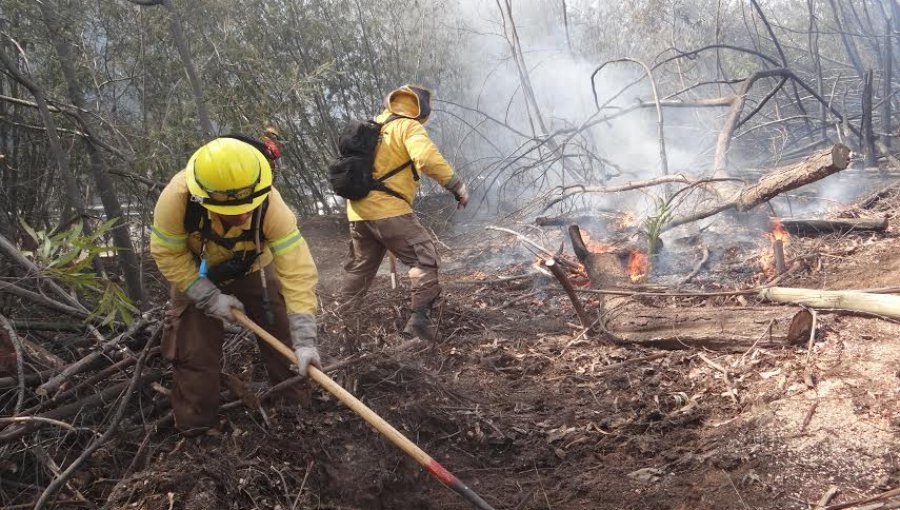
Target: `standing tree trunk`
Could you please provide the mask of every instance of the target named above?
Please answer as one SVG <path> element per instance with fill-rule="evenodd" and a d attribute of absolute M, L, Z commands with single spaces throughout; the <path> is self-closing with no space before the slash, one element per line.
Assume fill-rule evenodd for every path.
<path fill-rule="evenodd" d="M 843 11 L 840 7 L 841 3 L 835 3 L 835 0 L 829 0 L 832 10 L 837 29 L 840 34 L 841 38 L 851 62 L 859 77 L 863 79 L 865 72 L 859 54 L 854 42 L 844 28 L 842 19 L 843 15 Z"/>
<path fill-rule="evenodd" d="M 882 132 L 885 133 L 884 142 L 885 147 L 889 149 L 891 145 L 892 124 L 891 120 L 892 112 L 892 105 L 893 53 L 893 47 L 892 34 L 893 22 L 891 14 L 889 12 L 885 22 L 884 55 L 882 61 L 884 65 L 882 99 L 883 103 L 881 116 L 882 118 Z"/>
<path fill-rule="evenodd" d="M 171 0 L 161 0 L 162 5 L 168 12 L 170 16 L 170 28 L 177 50 L 190 82 L 192 91 L 197 108 L 200 125 L 206 138 L 212 136 L 213 128 L 207 108 L 202 83 L 191 56 L 189 41 L 185 38 L 181 19 Z"/>
<path fill-rule="evenodd" d="M 39 3 L 43 21 L 48 29 L 66 84 L 69 99 L 76 108 L 76 114 L 83 129 L 87 134 L 87 147 L 92 175 L 106 215 L 110 219 L 118 219 L 120 223 L 111 230 L 113 239 L 117 248 L 118 262 L 124 278 L 128 295 L 139 307 L 144 297 L 140 266 L 134 251 L 127 219 L 124 214 L 103 156 L 94 141 L 100 139 L 100 129 L 92 116 L 85 114 L 88 110 L 83 90 L 76 73 L 73 51 L 59 18 L 54 0 L 45 0 Z"/>
<path fill-rule="evenodd" d="M 211 137 L 214 131 L 206 103 L 202 81 L 192 59 L 189 41 L 184 35 L 184 31 L 180 16 L 171 0 L 129 0 L 130 2 L 143 6 L 155 6 L 160 5 L 168 12 L 170 19 L 170 31 L 183 66 L 188 77 L 192 93 L 197 109 L 199 122 L 205 138 Z"/>
<path fill-rule="evenodd" d="M 864 155 L 864 161 L 866 166 L 876 166 L 876 156 L 873 123 L 873 88 L 874 74 L 872 70 L 868 70 L 864 76 L 864 85 L 862 101 L 862 143 Z"/>
<path fill-rule="evenodd" d="M 814 66 L 816 77 L 816 85 L 817 91 L 820 97 L 825 97 L 824 86 L 824 79 L 819 48 L 819 30 L 815 7 L 813 0 L 807 0 L 810 23 L 808 36 L 809 40 L 809 48 L 810 56 Z M 828 116 L 827 108 L 825 103 L 819 102 L 820 130 L 820 135 L 823 141 L 827 138 Z"/>
<path fill-rule="evenodd" d="M 50 155 L 66 187 L 65 200 L 67 206 L 63 216 L 67 216 L 68 209 L 72 209 L 80 218 L 85 218 L 87 209 L 84 199 L 84 194 L 80 191 L 75 176 L 71 171 L 68 164 L 68 160 L 64 152 L 56 126 L 42 90 L 19 70 L 17 64 L 6 54 L 0 51 L 0 60 L 9 75 L 17 82 L 26 88 L 34 97 L 38 112 L 46 130 Z"/>
<path fill-rule="evenodd" d="M 83 231 L 89 235 L 93 232 L 93 228 L 87 221 L 87 206 L 84 200 L 84 195 L 80 189 L 75 175 L 71 170 L 58 133 L 55 122 L 51 114 L 43 91 L 19 70 L 15 62 L 4 53 L 0 51 L 0 61 L 6 69 L 9 75 L 28 90 L 35 99 L 38 111 L 46 130 L 50 154 L 65 185 L 65 201 L 75 213 L 77 217 L 83 220 Z M 93 267 L 99 274 L 102 270 L 102 263 L 99 257 L 93 257 Z"/>

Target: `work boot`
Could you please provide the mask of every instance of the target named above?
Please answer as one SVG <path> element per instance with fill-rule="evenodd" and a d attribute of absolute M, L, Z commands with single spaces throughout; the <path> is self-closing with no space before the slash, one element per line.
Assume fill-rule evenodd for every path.
<path fill-rule="evenodd" d="M 407 334 L 425 341 L 434 341 L 433 325 L 430 316 L 430 306 L 421 306 L 416 308 L 406 324 L 403 332 Z"/>

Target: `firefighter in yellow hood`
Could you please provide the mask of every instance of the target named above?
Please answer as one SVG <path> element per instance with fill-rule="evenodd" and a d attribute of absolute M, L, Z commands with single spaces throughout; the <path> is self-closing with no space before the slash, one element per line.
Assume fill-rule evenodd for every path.
<path fill-rule="evenodd" d="M 296 352 L 301 375 L 305 375 L 309 365 L 321 365 L 315 344 L 317 331 L 315 318 L 317 271 L 307 245 L 297 227 L 296 218 L 272 184 L 272 172 L 261 142 L 244 137 L 230 136 L 213 140 L 196 151 L 183 170 L 175 175 L 164 189 L 156 205 L 151 232 L 151 252 L 161 273 L 171 283 L 171 297 L 162 344 L 163 354 L 173 363 L 174 383 L 171 400 L 178 429 L 200 429 L 215 425 L 220 391 L 219 382 L 224 330 L 223 322 L 233 322 L 232 308 L 241 310 Z M 270 380 L 274 383 L 292 376 L 289 365 L 282 356 L 264 342 L 258 343 Z"/>
<path fill-rule="evenodd" d="M 372 177 L 377 180 L 406 164 L 406 168 L 383 181 L 391 192 L 374 190 L 360 200 L 348 200 L 347 207 L 351 238 L 349 260 L 345 265 L 340 299 L 343 309 L 355 308 L 364 296 L 388 250 L 409 267 L 413 312 L 404 330 L 408 334 L 429 340 L 433 338 L 430 310 L 441 291 L 438 276 L 439 259 L 433 240 L 414 215 L 412 207 L 422 173 L 432 178 L 454 195 L 460 208 L 465 207 L 469 199 L 466 187 L 429 137 L 423 125 L 431 113 L 431 92 L 421 87 L 406 85 L 389 93 L 384 102 L 385 109 L 375 120 L 383 125 L 375 159 Z"/>

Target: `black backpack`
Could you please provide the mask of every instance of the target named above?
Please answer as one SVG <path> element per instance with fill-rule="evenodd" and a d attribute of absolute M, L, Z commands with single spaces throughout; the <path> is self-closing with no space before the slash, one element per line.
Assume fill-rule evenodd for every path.
<path fill-rule="evenodd" d="M 330 184 L 335 194 L 350 200 L 358 200 L 364 198 L 372 191 L 380 191 L 405 201 L 408 200 L 383 182 L 410 166 L 415 181 L 419 181 L 419 176 L 412 161 L 408 161 L 388 172 L 377 180 L 373 178 L 374 161 L 377 147 L 381 137 L 381 129 L 385 124 L 402 117 L 391 115 L 383 124 L 373 120 L 359 121 L 355 120 L 346 125 L 339 136 L 338 143 L 339 156 L 329 164 L 328 169 Z"/>

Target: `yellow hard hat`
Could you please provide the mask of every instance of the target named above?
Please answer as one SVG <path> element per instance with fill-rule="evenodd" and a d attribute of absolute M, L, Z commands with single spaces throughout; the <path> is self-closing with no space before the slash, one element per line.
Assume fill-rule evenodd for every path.
<path fill-rule="evenodd" d="M 264 155 L 254 146 L 234 138 L 223 137 L 214 140 L 201 147 L 190 158 L 185 172 L 187 185 L 193 200 L 198 202 L 210 211 L 225 215 L 239 215 L 251 211 L 261 205 L 271 189 L 272 175 L 270 164 Z"/>

